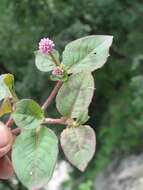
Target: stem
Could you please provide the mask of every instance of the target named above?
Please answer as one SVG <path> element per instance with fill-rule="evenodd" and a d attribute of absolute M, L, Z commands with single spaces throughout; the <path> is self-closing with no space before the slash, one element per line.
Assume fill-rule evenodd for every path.
<path fill-rule="evenodd" d="M 14 121 L 12 117 L 11 119 L 11 115 L 6 123 L 6 127 L 10 128 L 10 127 Z M 13 129 L 12 132 L 12 133 L 16 135 L 18 133 L 20 133 L 22 129 L 18 127 L 18 128 Z"/>
<path fill-rule="evenodd" d="M 20 128 L 16 128 L 12 130 L 12 133 L 16 135 L 16 134 L 20 133 L 22 129 Z"/>
<path fill-rule="evenodd" d="M 57 83 L 52 91 L 50 95 L 45 102 L 42 107 L 43 111 L 44 110 L 49 106 L 53 99 L 56 95 L 58 91 L 62 85 L 62 82 L 61 81 L 57 82 Z"/>
<path fill-rule="evenodd" d="M 49 52 L 49 54 L 51 57 L 53 61 L 56 66 L 60 66 L 60 65 L 55 58 L 51 52 Z"/>
<path fill-rule="evenodd" d="M 6 123 L 6 127 L 8 127 L 8 128 L 12 125 L 13 121 L 13 118 L 9 117 L 8 121 Z"/>
<path fill-rule="evenodd" d="M 60 119 L 46 118 L 43 120 L 43 123 L 54 124 L 64 124 L 65 125 L 66 124 L 66 120 L 62 118 Z"/>

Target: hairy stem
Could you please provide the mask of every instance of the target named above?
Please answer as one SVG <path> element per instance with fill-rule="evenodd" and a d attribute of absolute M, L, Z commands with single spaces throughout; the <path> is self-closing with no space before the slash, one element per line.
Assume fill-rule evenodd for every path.
<path fill-rule="evenodd" d="M 66 120 L 62 118 L 60 119 L 46 118 L 43 120 L 43 123 L 54 124 L 64 124 L 65 125 L 66 124 Z"/>
<path fill-rule="evenodd" d="M 42 107 L 43 111 L 44 110 L 49 106 L 53 99 L 56 95 L 58 91 L 62 85 L 62 82 L 61 81 L 57 82 L 57 83 L 52 91 L 50 95 L 45 102 Z"/>

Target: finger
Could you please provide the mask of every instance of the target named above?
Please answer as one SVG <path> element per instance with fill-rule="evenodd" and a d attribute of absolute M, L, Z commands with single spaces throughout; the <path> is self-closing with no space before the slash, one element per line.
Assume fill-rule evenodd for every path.
<path fill-rule="evenodd" d="M 11 161 L 10 160 L 7 156 L 3 156 L 5 157 L 0 158 L 0 179 L 7 179 L 11 177 L 12 177 L 12 176 L 14 172 Z"/>
<path fill-rule="evenodd" d="M 5 126 L 1 121 L 0 124 L 0 158 L 4 155 L 11 149 L 13 141 L 14 141 L 14 138 L 12 134 L 10 129 Z"/>

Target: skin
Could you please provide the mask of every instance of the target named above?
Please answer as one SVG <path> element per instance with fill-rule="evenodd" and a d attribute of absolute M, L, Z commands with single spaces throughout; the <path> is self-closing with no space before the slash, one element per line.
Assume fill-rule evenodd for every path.
<path fill-rule="evenodd" d="M 3 147 L 7 145 L 9 141 L 9 135 L 10 137 L 9 130 L 9 129 L 5 127 L 5 126 L 1 121 L 0 123 L 0 147 Z"/>
<path fill-rule="evenodd" d="M 0 159 L 0 179 L 7 179 L 11 177 L 12 177 L 12 176 L 14 172 L 11 161 L 10 160 L 8 157 L 9 156 L 5 156 L 1 158 Z"/>
<path fill-rule="evenodd" d="M 0 124 L 0 158 L 2 157 L 9 152 L 12 146 L 14 139 L 13 134 L 12 134 L 10 129 L 5 126 L 1 121 Z"/>
<path fill-rule="evenodd" d="M 10 155 L 10 151 L 12 147 L 13 141 L 14 143 L 15 135 L 14 137 L 10 129 L 11 128 L 6 127 L 0 120 L 0 179 L 7 179 L 11 177 L 12 176 L 14 172 L 11 161 L 8 156 L 9 153 Z"/>

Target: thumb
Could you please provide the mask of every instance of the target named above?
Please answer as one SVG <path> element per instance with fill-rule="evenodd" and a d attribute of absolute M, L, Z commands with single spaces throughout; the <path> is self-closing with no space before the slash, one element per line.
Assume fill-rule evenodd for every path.
<path fill-rule="evenodd" d="M 0 158 L 4 155 L 11 149 L 13 141 L 13 136 L 11 130 L 5 126 L 1 121 L 0 124 Z"/>

